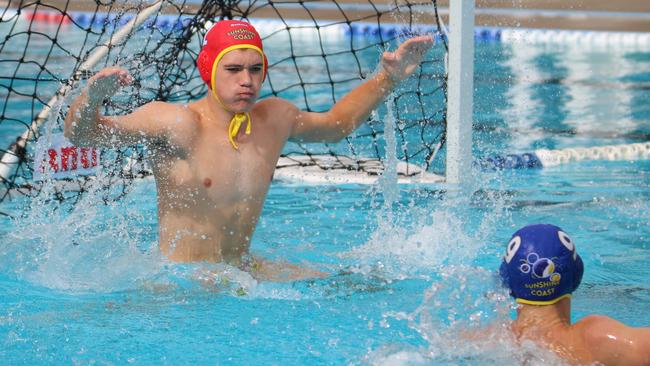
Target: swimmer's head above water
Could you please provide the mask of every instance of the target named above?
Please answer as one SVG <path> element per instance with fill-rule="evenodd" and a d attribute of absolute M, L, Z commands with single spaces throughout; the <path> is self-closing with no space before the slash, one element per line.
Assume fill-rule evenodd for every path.
<path fill-rule="evenodd" d="M 230 52 L 237 50 L 252 50 L 260 55 L 262 62 L 262 82 L 265 78 L 267 73 L 268 61 L 264 52 L 261 38 L 255 28 L 247 22 L 236 20 L 223 20 L 216 23 L 209 29 L 204 38 L 202 48 L 197 59 L 197 66 L 203 80 L 208 86 L 212 95 L 224 109 L 234 114 L 230 122 L 229 131 L 229 141 L 234 148 L 239 149 L 234 140 L 242 124 L 247 123 L 246 134 L 250 134 L 251 128 L 251 118 L 249 112 L 234 111 L 225 104 L 218 95 L 217 74 L 219 62 Z"/>
<path fill-rule="evenodd" d="M 530 305 L 550 305 L 570 296 L 578 287 L 581 281 L 583 273 L 583 263 L 571 238 L 560 227 L 544 224 L 528 225 L 514 233 L 508 244 L 499 272 L 504 283 L 518 303 Z"/>

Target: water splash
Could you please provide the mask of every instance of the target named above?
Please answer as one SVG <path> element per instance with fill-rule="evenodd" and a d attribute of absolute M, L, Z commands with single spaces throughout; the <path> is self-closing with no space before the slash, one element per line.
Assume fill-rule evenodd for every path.
<path fill-rule="evenodd" d="M 397 183 L 398 179 L 397 172 L 397 144 L 395 131 L 396 121 L 394 114 L 394 101 L 391 94 L 386 99 L 386 114 L 384 120 L 384 138 L 386 142 L 384 163 L 384 171 L 378 181 L 380 191 L 383 195 L 386 214 L 391 218 L 392 206 L 399 200 L 399 188 Z"/>
<path fill-rule="evenodd" d="M 410 204 L 396 204 L 390 215 L 384 213 L 390 209 L 385 206 L 379 211 L 377 227 L 371 234 L 366 243 L 340 255 L 344 258 L 355 258 L 357 272 L 376 275 L 377 271 L 387 278 L 395 279 L 414 278 L 427 278 L 442 265 L 469 265 L 488 250 L 485 245 L 486 239 L 494 234 L 500 222 L 508 220 L 510 213 L 503 197 L 497 196 L 485 198 L 489 205 L 482 215 L 477 215 L 471 192 L 477 192 L 479 188 L 467 187 L 467 191 L 457 192 L 448 192 L 440 199 L 433 200 L 423 207 L 416 207 Z"/>
<path fill-rule="evenodd" d="M 134 224 L 145 220 L 135 208 L 120 210 L 116 210 L 114 206 L 108 209 L 98 202 L 96 192 L 91 192 L 82 198 L 73 211 L 70 212 L 55 206 L 59 204 L 34 199 L 31 206 L 22 218 L 15 223 L 15 229 L 8 235 L 12 245 L 7 245 L 4 251 L 7 256 L 15 255 L 13 270 L 19 277 L 46 287 L 74 291 L 112 291 L 133 288 L 139 280 L 148 278 L 158 273 L 161 265 L 161 260 L 155 241 L 147 238 L 147 228 Z"/>
<path fill-rule="evenodd" d="M 454 216 L 443 210 L 435 211 L 426 216 L 425 209 L 419 210 L 414 208 L 408 214 L 419 219 L 409 225 L 397 223 L 382 222 L 364 245 L 353 249 L 343 255 L 352 257 L 359 261 L 359 271 L 366 272 L 380 268 L 387 276 L 397 279 L 401 279 L 429 273 L 435 268 L 446 263 L 463 263 L 471 260 L 477 248 L 477 239 L 465 233 L 462 219 Z M 426 220 L 432 220 L 435 224 L 417 225 Z"/>
<path fill-rule="evenodd" d="M 391 321 L 406 322 L 408 327 L 420 336 L 426 346 L 415 347 L 411 345 L 391 344 L 382 345 L 367 353 L 364 358 L 364 363 L 376 365 L 417 365 L 434 364 L 438 365 L 479 364 L 491 365 L 514 364 L 546 365 L 551 364 L 561 365 L 566 363 L 551 351 L 542 348 L 530 341 L 518 341 L 509 330 L 509 314 L 511 310 L 509 298 L 506 292 L 497 285 L 492 272 L 467 266 L 443 266 L 440 275 L 424 293 L 422 303 L 412 312 L 385 312 L 381 324 L 388 328 Z"/>
<path fill-rule="evenodd" d="M 134 288 L 142 280 L 156 276 L 160 271 L 162 263 L 156 244 L 156 238 L 145 212 L 140 211 L 141 206 L 128 199 L 124 202 L 104 204 L 105 188 L 109 183 L 111 178 L 100 169 L 98 175 L 84 187 L 86 191 L 71 208 L 69 203 L 60 203 L 57 197 L 61 194 L 58 187 L 61 182 L 50 178 L 45 174 L 41 190 L 36 192 L 25 204 L 25 208 L 21 215 L 13 221 L 13 228 L 7 235 L 7 241 L 0 245 L 0 262 L 3 272 L 12 273 L 18 277 L 45 287 L 76 292 L 94 291 L 105 292 Z M 62 105 L 57 105 L 44 127 L 42 136 L 36 143 L 36 151 L 49 143 Z M 137 188 L 142 190 L 155 188 L 145 184 Z"/>

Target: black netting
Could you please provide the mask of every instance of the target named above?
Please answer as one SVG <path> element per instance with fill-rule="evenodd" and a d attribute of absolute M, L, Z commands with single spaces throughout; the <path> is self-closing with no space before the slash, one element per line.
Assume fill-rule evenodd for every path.
<path fill-rule="evenodd" d="M 35 159 L 48 163 L 48 143 L 61 129 L 68 105 L 92 73 L 106 66 L 118 64 L 131 72 L 136 82 L 106 103 L 105 114 L 124 114 L 152 100 L 184 102 L 201 98 L 206 92 L 195 65 L 200 43 L 209 22 L 224 18 L 247 19 L 255 25 L 262 36 L 269 61 L 269 72 L 260 98 L 277 95 L 309 111 L 324 111 L 365 78 L 373 73 L 383 49 L 392 49 L 409 34 L 432 31 L 438 39 L 432 51 L 428 53 L 420 69 L 393 94 L 395 133 L 398 160 L 408 163 L 401 173 L 409 175 L 409 166 L 430 172 L 444 169 L 434 156 L 443 143 L 446 111 L 446 88 L 444 62 L 446 48 L 435 1 L 378 3 L 370 0 L 360 3 L 333 0 L 313 1 L 161 1 L 62 1 L 8 1 L 0 10 L 0 146 L 3 157 L 0 166 L 0 202 L 14 195 L 38 195 L 43 179 L 35 170 Z M 279 167 L 308 165 L 371 174 L 380 174 L 386 147 L 383 137 L 386 113 L 384 106 L 346 140 L 336 144 L 287 144 Z M 135 146 L 124 150 L 103 149 L 95 151 L 108 201 L 123 195 L 134 178 L 148 176 L 142 147 Z M 58 179 L 53 198 L 74 203 L 95 176 L 87 174 Z M 83 65 L 117 33 L 146 9 L 152 10 L 149 16 L 122 39 L 107 48 L 107 54 L 91 65 Z M 69 164 L 59 158 L 57 169 L 68 169 L 76 155 L 69 155 Z M 82 164 L 89 164 L 90 154 Z"/>

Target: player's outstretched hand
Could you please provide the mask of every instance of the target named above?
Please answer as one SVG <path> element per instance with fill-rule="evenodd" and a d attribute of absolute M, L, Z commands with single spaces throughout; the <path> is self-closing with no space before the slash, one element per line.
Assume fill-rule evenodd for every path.
<path fill-rule="evenodd" d="M 434 42 L 432 35 L 425 35 L 411 38 L 402 43 L 395 52 L 384 52 L 381 62 L 383 68 L 393 82 L 400 82 L 409 76 L 417 67 L 420 63 L 424 55 L 432 46 Z"/>
<path fill-rule="evenodd" d="M 133 82 L 133 79 L 127 70 L 117 67 L 108 67 L 99 71 L 88 80 L 88 95 L 91 101 L 96 102 L 100 102 L 116 93 L 121 87 L 129 85 Z"/>

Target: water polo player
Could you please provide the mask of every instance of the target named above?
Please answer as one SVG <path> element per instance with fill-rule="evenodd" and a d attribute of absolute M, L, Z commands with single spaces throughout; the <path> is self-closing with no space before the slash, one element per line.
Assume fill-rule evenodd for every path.
<path fill-rule="evenodd" d="M 372 77 L 346 95 L 327 112 L 317 113 L 302 111 L 288 101 L 279 98 L 257 99 L 267 71 L 267 61 L 260 36 L 251 24 L 241 21 L 228 20 L 218 22 L 207 32 L 197 63 L 202 78 L 208 85 L 209 93 L 201 99 L 184 105 L 153 101 L 129 114 L 120 116 L 104 116 L 99 112 L 103 101 L 131 82 L 131 77 L 126 70 L 114 67 L 103 69 L 89 79 L 88 86 L 72 104 L 65 120 L 65 134 L 76 145 L 118 147 L 140 144 L 147 146 L 148 156 L 155 178 L 158 197 L 159 245 L 162 252 L 172 260 L 183 262 L 199 261 L 224 262 L 252 271 L 257 278 L 283 279 L 290 280 L 320 274 L 285 264 L 281 265 L 250 258 L 249 252 L 250 241 L 259 217 L 280 154 L 287 140 L 306 142 L 338 141 L 348 135 L 367 119 L 371 112 L 398 83 L 410 75 L 420 63 L 423 55 L 433 44 L 432 36 L 413 37 L 401 44 L 395 52 L 385 52 L 381 59 L 382 68 Z"/>
<path fill-rule="evenodd" d="M 572 364 L 635 365 L 650 365 L 650 328 L 637 328 L 629 327 L 609 317 L 596 315 L 588 316 L 571 325 L 571 295 L 579 287 L 583 273 L 583 263 L 575 244 L 564 230 L 552 225 L 539 224 L 527 226 L 514 233 L 508 244 L 499 272 L 504 283 L 518 304 L 516 319 L 512 323 L 511 329 L 518 339 L 529 339 L 552 350 Z M 605 301 L 615 301 L 615 299 L 605 299 Z"/>

